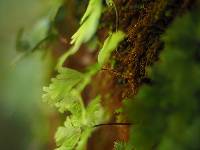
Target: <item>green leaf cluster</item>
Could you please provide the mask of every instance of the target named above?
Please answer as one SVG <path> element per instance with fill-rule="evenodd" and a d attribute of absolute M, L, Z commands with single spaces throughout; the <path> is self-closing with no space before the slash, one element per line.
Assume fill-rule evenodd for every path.
<path fill-rule="evenodd" d="M 130 141 L 136 150 L 148 150 L 152 149 L 157 150 L 170 150 L 174 149 L 179 150 L 195 150 L 200 149 L 199 138 L 200 140 L 200 107 L 199 103 L 200 93 L 200 51 L 199 47 L 200 33 L 200 18 L 198 17 L 199 11 L 187 14 L 183 17 L 177 19 L 173 25 L 168 30 L 163 39 L 165 42 L 165 48 L 160 57 L 160 61 L 151 68 L 149 70 L 150 77 L 152 81 L 152 85 L 144 85 L 141 89 L 136 97 L 132 100 L 126 101 L 125 109 L 130 119 L 135 124 L 132 128 Z"/>
<path fill-rule="evenodd" d="M 57 150 L 71 150 L 75 149 L 77 150 L 81 150 L 85 149 L 88 137 L 90 136 L 96 125 L 102 123 L 105 119 L 105 114 L 103 109 L 100 103 L 100 97 L 98 96 L 89 103 L 87 107 L 84 104 L 81 95 L 81 93 L 86 86 L 86 85 L 90 83 L 92 77 L 100 68 L 98 64 L 91 67 L 86 72 L 82 73 L 72 69 L 66 68 L 62 66 L 65 60 L 71 55 L 77 52 L 81 45 L 82 44 L 89 41 L 93 36 L 96 31 L 101 13 L 102 9 L 102 0 L 90 0 L 87 9 L 80 22 L 81 26 L 77 31 L 72 37 L 71 44 L 74 44 L 59 60 L 57 68 L 59 73 L 56 78 L 52 79 L 52 83 L 47 87 L 43 88 L 45 93 L 43 96 L 44 101 L 48 102 L 48 103 L 57 107 L 60 112 L 68 112 L 68 115 L 64 124 L 64 126 L 58 128 L 55 136 L 56 142 L 58 147 Z"/>
<path fill-rule="evenodd" d="M 80 47 L 81 44 L 89 41 L 96 31 L 101 14 L 102 10 L 102 0 L 90 0 L 86 11 L 82 18 L 81 19 L 80 23 L 81 25 L 77 31 L 72 37 L 71 45 L 72 44 L 76 45 L 73 47 Z"/>
<path fill-rule="evenodd" d="M 104 119 L 104 112 L 100 104 L 100 97 L 96 97 L 87 107 L 86 109 L 82 110 L 81 114 L 77 116 L 77 115 L 74 114 L 70 116 L 68 116 L 65 122 L 63 127 L 59 127 L 57 131 L 55 136 L 56 142 L 59 147 L 55 150 L 72 150 L 74 149 L 79 150 L 83 150 L 85 147 L 86 146 L 88 137 L 89 137 L 95 128 L 93 127 L 97 124 L 101 123 Z"/>
<path fill-rule="evenodd" d="M 59 127 L 56 133 L 55 138 L 58 148 L 55 150 L 81 150 L 85 149 L 88 138 L 96 127 L 94 126 L 104 122 L 107 118 L 102 107 L 100 103 L 100 97 L 98 96 L 94 99 L 86 106 L 84 105 L 81 93 L 84 89 L 90 82 L 92 77 L 96 72 L 100 70 L 101 65 L 108 60 L 110 56 L 112 51 L 116 48 L 120 41 L 124 40 L 125 34 L 121 31 L 117 31 L 116 33 L 112 33 L 107 40 L 106 40 L 98 58 L 100 63 L 90 67 L 86 72 L 82 73 L 75 70 L 63 67 L 64 61 L 71 55 L 75 54 L 79 49 L 82 44 L 88 42 L 92 38 L 96 31 L 101 14 L 102 10 L 102 0 L 90 0 L 87 9 L 80 22 L 80 26 L 76 33 L 72 36 L 71 41 L 72 46 L 65 54 L 61 56 L 57 66 L 58 72 L 57 76 L 51 80 L 51 84 L 47 87 L 44 88 L 43 100 L 50 104 L 54 106 L 62 113 L 66 112 L 68 115 L 65 122 L 63 126 Z"/>
<path fill-rule="evenodd" d="M 73 44 L 71 48 L 61 57 L 57 66 L 57 68 L 63 67 L 62 66 L 62 65 L 67 58 L 72 55 L 76 53 L 79 49 L 82 44 L 88 42 L 94 35 L 97 29 L 99 21 L 102 11 L 102 0 L 90 0 L 87 8 L 85 13 L 81 19 L 80 24 L 81 25 L 74 35 L 72 36 L 71 40 L 71 44 Z"/>
<path fill-rule="evenodd" d="M 44 87 L 45 92 L 43 96 L 43 100 L 56 107 L 61 112 L 68 112 L 69 114 L 66 119 L 64 126 L 58 128 L 57 132 L 55 136 L 56 142 L 58 147 L 57 150 L 70 150 L 74 149 L 81 150 L 85 147 L 88 138 L 93 130 L 95 129 L 94 126 L 101 123 L 105 121 L 105 117 L 103 109 L 100 103 L 100 97 L 98 96 L 93 100 L 89 103 L 87 107 L 83 104 L 83 101 L 81 96 L 81 92 L 90 81 L 92 76 L 96 73 L 96 70 L 98 70 L 99 66 L 92 66 L 87 72 L 83 73 L 78 72 L 78 71 L 67 68 L 62 68 L 56 78 L 52 79 L 52 83 L 48 87 Z"/>

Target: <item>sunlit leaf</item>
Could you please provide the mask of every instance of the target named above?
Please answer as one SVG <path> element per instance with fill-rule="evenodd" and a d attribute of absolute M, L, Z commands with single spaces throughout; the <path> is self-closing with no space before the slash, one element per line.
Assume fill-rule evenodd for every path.
<path fill-rule="evenodd" d="M 75 46 L 75 47 L 79 47 L 80 45 L 81 44 L 86 42 L 91 39 L 91 38 L 94 34 L 96 31 L 98 25 L 99 19 L 101 15 L 102 9 L 102 0 L 90 0 L 86 11 L 82 18 L 80 23 L 81 25 L 78 30 L 72 37 L 71 45 L 72 44 L 76 45 Z"/>
<path fill-rule="evenodd" d="M 43 100 L 59 108 L 62 112 L 65 110 L 71 110 L 70 107 L 74 107 L 75 102 L 80 100 L 80 96 L 78 92 L 72 88 L 75 88 L 77 84 L 81 82 L 83 79 L 83 74 L 79 72 L 72 69 L 66 68 L 62 68 L 64 69 L 59 70 L 59 75 L 58 73 L 57 77 L 52 79 L 52 83 L 48 86 L 50 87 L 44 87 L 44 92 L 46 92 L 47 93 L 43 94 Z"/>
<path fill-rule="evenodd" d="M 71 40 L 71 44 L 73 44 L 73 45 L 60 59 L 58 63 L 57 68 L 62 68 L 62 66 L 65 60 L 71 55 L 75 54 L 79 49 L 81 45 L 82 44 L 87 42 L 92 38 L 95 33 L 97 29 L 98 25 L 102 10 L 102 0 L 90 0 L 86 11 L 82 18 L 80 23 L 81 25 L 77 31 L 72 37 Z"/>
<path fill-rule="evenodd" d="M 63 127 L 59 127 L 56 133 L 55 137 L 57 145 L 59 148 L 55 149 L 58 150 L 63 149 L 67 150 L 71 150 L 74 149 L 74 148 L 79 140 L 79 139 L 81 136 L 81 131 L 80 126 L 75 126 L 73 123 L 73 119 L 71 120 L 68 116 L 67 119 L 65 123 L 65 126 Z"/>
<path fill-rule="evenodd" d="M 125 33 L 124 33 L 121 31 L 117 31 L 117 32 L 110 34 L 108 38 L 105 41 L 103 46 L 98 55 L 98 62 L 101 66 L 102 65 L 107 62 L 112 52 L 116 49 L 118 45 L 125 37 Z"/>

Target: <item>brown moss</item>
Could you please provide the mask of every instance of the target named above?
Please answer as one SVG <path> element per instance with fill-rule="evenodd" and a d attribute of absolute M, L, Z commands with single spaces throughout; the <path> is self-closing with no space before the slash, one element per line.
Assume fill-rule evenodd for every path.
<path fill-rule="evenodd" d="M 93 83 L 94 89 L 103 95 L 103 103 L 110 112 L 114 114 L 114 111 L 122 105 L 122 99 L 133 96 L 138 92 L 140 86 L 145 83 L 151 84 L 151 81 L 148 77 L 147 73 L 146 68 L 151 65 L 158 60 L 160 51 L 164 48 L 164 44 L 161 40 L 161 36 L 176 16 L 181 14 L 186 11 L 193 2 L 192 0 L 115 0 L 119 16 L 118 20 L 119 20 L 118 28 L 123 31 L 127 33 L 127 38 L 122 42 L 120 44 L 116 51 L 113 53 L 112 57 L 116 62 L 114 67 L 108 64 L 103 68 L 101 72 L 97 75 Z M 103 130 L 103 132 L 109 133 L 109 139 L 102 135 L 101 139 L 102 138 L 106 138 L 105 142 L 106 141 L 112 145 L 113 140 L 121 139 L 122 140 L 128 140 L 128 126 L 122 127 L 113 127 L 116 129 L 114 131 L 109 128 Z M 115 14 L 114 10 L 109 9 L 102 18 L 102 24 L 98 35 L 101 35 L 102 30 L 105 36 L 105 31 L 111 28 L 114 31 L 116 27 L 115 20 Z M 96 148 L 92 143 L 92 139 L 100 139 L 99 135 L 100 130 L 93 134 L 93 138 L 90 140 L 90 144 L 94 146 L 91 148 L 93 149 L 98 149 L 98 144 Z M 114 117 L 114 115 L 110 121 L 115 121 Z M 123 132 L 124 129 L 127 132 Z M 110 137 L 114 137 L 111 140 Z M 102 37 L 99 38 L 102 40 Z M 109 93 L 109 97 L 107 96 Z M 111 131 L 115 133 L 111 133 Z"/>
<path fill-rule="evenodd" d="M 122 93 L 117 99 L 123 99 L 134 95 L 137 93 L 138 89 L 143 82 L 148 76 L 146 72 L 146 68 L 155 62 L 158 58 L 159 53 L 163 48 L 163 42 L 159 39 L 162 34 L 177 15 L 179 15 L 186 10 L 191 4 L 193 0 L 119 0 L 115 0 L 119 16 L 119 29 L 120 29 L 127 33 L 127 37 L 119 46 L 117 50 L 113 55 L 113 58 L 116 62 L 115 68 L 107 67 L 107 71 L 112 75 L 115 82 L 114 86 L 120 87 L 119 93 Z M 115 17 L 114 12 L 109 12 L 103 17 L 102 21 L 106 21 L 109 17 L 111 22 L 107 23 L 108 27 L 111 24 L 115 24 Z M 112 93 L 117 91 L 112 91 L 113 87 L 108 91 Z M 115 27 L 114 25 L 113 31 Z"/>

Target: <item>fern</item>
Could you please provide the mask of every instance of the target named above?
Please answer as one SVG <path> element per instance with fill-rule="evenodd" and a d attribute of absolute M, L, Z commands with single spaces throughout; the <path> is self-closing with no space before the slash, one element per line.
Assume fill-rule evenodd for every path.
<path fill-rule="evenodd" d="M 98 56 L 98 63 L 101 65 L 105 64 L 108 60 L 112 52 L 116 49 L 118 45 L 125 37 L 125 33 L 124 33 L 121 31 L 117 31 L 117 32 L 110 34 L 106 40 L 105 41 L 102 48 L 99 53 Z"/>
<path fill-rule="evenodd" d="M 118 43 L 124 39 L 125 35 L 123 32 L 119 31 L 110 35 L 108 39 L 106 40 L 102 49 L 99 54 L 98 59 L 100 63 L 95 65 L 91 66 L 86 72 L 82 73 L 72 69 L 66 68 L 62 66 L 65 60 L 71 55 L 77 52 L 80 47 L 82 43 L 88 42 L 92 37 L 96 31 L 99 19 L 101 14 L 102 8 L 102 0 L 90 0 L 88 7 L 80 22 L 81 25 L 77 32 L 72 36 L 71 44 L 74 44 L 59 60 L 57 68 L 59 73 L 56 78 L 52 79 L 51 83 L 48 87 L 44 87 L 44 91 L 43 100 L 56 107 L 61 113 L 65 112 L 69 112 L 65 122 L 63 126 L 58 128 L 55 137 L 58 148 L 55 150 L 81 150 L 85 149 L 88 137 L 89 137 L 98 124 L 104 123 L 107 118 L 103 109 L 100 103 L 100 96 L 98 96 L 90 102 L 87 107 L 84 105 L 81 93 L 86 86 L 86 85 L 90 83 L 92 77 L 96 72 L 100 70 L 101 65 L 107 61 L 110 56 L 112 51 L 117 47 Z"/>
<path fill-rule="evenodd" d="M 44 91 L 43 100 L 56 107 L 61 112 L 70 112 L 70 117 L 68 115 L 63 127 L 59 127 L 55 136 L 56 142 L 59 147 L 57 150 L 69 150 L 73 149 L 82 150 L 86 143 L 88 138 L 93 130 L 95 125 L 102 123 L 105 119 L 104 113 L 103 109 L 100 104 L 100 97 L 96 97 L 87 107 L 84 106 L 83 101 L 81 96 L 81 92 L 90 81 L 92 76 L 99 70 L 99 65 L 95 65 L 90 67 L 87 72 L 81 73 L 72 69 L 66 68 L 59 69 L 59 73 L 56 78 L 52 79 L 52 83 L 48 87 L 44 87 Z"/>
<path fill-rule="evenodd" d="M 72 115 L 68 116 L 65 122 L 63 127 L 59 127 L 58 129 L 55 137 L 57 145 L 60 147 L 56 149 L 58 150 L 69 150 L 74 149 L 79 150 L 83 150 L 86 144 L 88 138 L 91 134 L 91 133 L 95 128 L 93 127 L 97 124 L 101 123 L 104 119 L 104 112 L 100 104 L 100 97 L 96 97 L 88 106 L 87 108 L 82 108 L 82 111 L 79 113 L 73 113 Z M 80 108 L 81 107 L 77 108 L 80 109 Z"/>
<path fill-rule="evenodd" d="M 96 31 L 98 24 L 99 19 L 101 15 L 102 9 L 102 0 L 90 0 L 89 3 L 88 7 L 80 22 L 81 26 L 78 30 L 72 37 L 71 44 L 73 44 L 76 46 L 74 47 L 79 47 L 80 45 L 81 44 L 86 42 L 91 39 L 91 38 L 94 34 Z"/>
<path fill-rule="evenodd" d="M 77 94 L 81 91 L 78 91 L 77 86 L 79 84 L 84 80 L 84 75 L 81 73 L 77 71 L 67 68 L 63 68 L 59 70 L 59 73 L 56 78 L 52 79 L 52 83 L 48 86 L 50 87 L 44 87 L 44 91 L 46 92 L 43 96 L 43 100 L 49 103 L 50 104 L 54 105 L 62 112 L 67 111 L 65 110 L 72 111 L 75 104 L 79 101 L 79 97 L 81 97 Z M 71 107 L 73 108 L 70 108 Z"/>
<path fill-rule="evenodd" d="M 57 68 L 63 67 L 62 66 L 62 65 L 67 58 L 71 55 L 72 55 L 78 51 L 81 45 L 82 44 L 87 42 L 92 38 L 95 33 L 97 29 L 99 20 L 101 15 L 102 9 L 102 0 L 90 0 L 86 11 L 82 18 L 80 22 L 81 25 L 75 34 L 72 36 L 71 40 L 71 44 L 73 44 L 73 45 L 60 59 L 58 63 Z"/>

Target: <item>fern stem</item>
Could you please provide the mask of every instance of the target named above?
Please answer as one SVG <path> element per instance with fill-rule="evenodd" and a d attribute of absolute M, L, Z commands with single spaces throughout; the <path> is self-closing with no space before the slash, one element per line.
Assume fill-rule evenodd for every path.
<path fill-rule="evenodd" d="M 113 0 L 113 5 L 115 10 L 116 22 L 116 33 L 118 30 L 118 22 L 119 24 L 118 16 L 118 12 L 115 2 Z"/>

